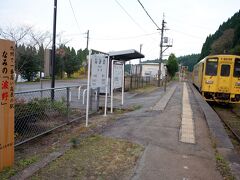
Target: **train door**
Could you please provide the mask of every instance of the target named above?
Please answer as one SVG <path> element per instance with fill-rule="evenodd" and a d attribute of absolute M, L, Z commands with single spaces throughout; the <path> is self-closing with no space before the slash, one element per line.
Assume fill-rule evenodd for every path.
<path fill-rule="evenodd" d="M 233 78 L 232 87 L 232 93 L 235 94 L 235 101 L 240 101 L 240 58 L 236 58 L 234 62 Z"/>
<path fill-rule="evenodd" d="M 218 77 L 218 85 L 217 83 L 218 88 L 218 92 L 223 93 L 230 93 L 231 89 L 231 85 L 232 79 L 230 75 L 232 67 L 231 68 L 231 64 L 227 64 L 226 62 L 221 62 L 220 60 L 219 64 L 220 68 L 220 75 Z"/>
<path fill-rule="evenodd" d="M 202 91 L 203 83 L 202 85 L 203 81 L 204 67 L 204 63 L 203 63 L 199 66 L 201 66 L 199 76 L 200 79 L 199 80 L 200 84 L 199 82 L 200 86 L 200 91 Z"/>

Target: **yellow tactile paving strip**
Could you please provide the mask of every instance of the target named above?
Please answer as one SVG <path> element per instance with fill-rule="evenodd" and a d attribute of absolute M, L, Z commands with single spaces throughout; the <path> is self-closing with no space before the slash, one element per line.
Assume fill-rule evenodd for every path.
<path fill-rule="evenodd" d="M 195 136 L 194 127 L 193 114 L 190 103 L 189 98 L 187 87 L 186 83 L 184 83 L 183 88 L 182 106 L 182 119 L 179 137 L 180 137 L 180 141 L 186 143 L 195 143 Z"/>

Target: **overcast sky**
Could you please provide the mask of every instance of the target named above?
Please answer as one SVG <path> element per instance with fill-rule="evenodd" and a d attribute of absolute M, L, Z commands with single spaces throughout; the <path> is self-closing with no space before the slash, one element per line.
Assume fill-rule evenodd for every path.
<path fill-rule="evenodd" d="M 137 0 L 70 0 L 77 20 L 76 22 L 69 0 L 58 0 L 57 25 L 57 32 L 62 32 L 62 38 L 70 41 L 67 45 L 72 46 L 77 49 L 86 47 L 86 33 L 88 29 L 90 33 L 89 49 L 90 48 L 105 52 L 129 49 L 135 49 L 139 51 L 140 44 L 143 44 L 142 48 L 142 52 L 145 56 L 145 60 L 152 59 L 157 59 L 159 56 L 160 33 L 143 10 Z M 167 55 L 174 52 L 177 56 L 195 53 L 200 53 L 202 45 L 209 34 L 213 34 L 218 28 L 221 23 L 225 21 L 240 9 L 240 0 L 147 0 L 140 0 L 146 9 L 157 24 L 161 26 L 164 13 L 167 28 L 171 30 L 166 31 L 164 35 L 173 39 L 173 47 L 168 49 L 164 54 Z M 53 6 L 54 0 L 2 0 L 1 4 L 0 19 L 0 26 L 14 26 L 24 24 L 33 25 L 36 30 L 52 31 L 53 13 Z"/>

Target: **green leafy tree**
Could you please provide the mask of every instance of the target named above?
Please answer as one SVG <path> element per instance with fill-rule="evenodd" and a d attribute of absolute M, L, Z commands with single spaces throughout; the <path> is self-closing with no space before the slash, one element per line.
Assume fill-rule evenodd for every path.
<path fill-rule="evenodd" d="M 178 64 L 176 56 L 172 53 L 172 55 L 171 53 L 167 61 L 167 69 L 169 74 L 171 78 L 172 79 L 175 75 L 175 74 L 178 70 Z"/>

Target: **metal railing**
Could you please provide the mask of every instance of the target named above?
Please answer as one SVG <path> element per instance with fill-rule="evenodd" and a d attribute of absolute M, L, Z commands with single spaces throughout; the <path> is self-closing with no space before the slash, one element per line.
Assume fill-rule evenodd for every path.
<path fill-rule="evenodd" d="M 15 92 L 15 146 L 19 145 L 30 140 L 49 132 L 55 129 L 63 126 L 77 120 L 83 119 L 85 116 L 86 106 L 84 101 L 86 101 L 85 95 L 87 94 L 82 92 L 86 91 L 86 84 L 81 86 L 73 86 L 54 88 L 43 89 L 33 90 L 27 91 Z M 90 93 L 90 113 L 97 112 L 99 107 L 99 89 L 92 89 Z M 54 91 L 54 99 L 52 99 L 51 94 L 52 91 Z"/>

